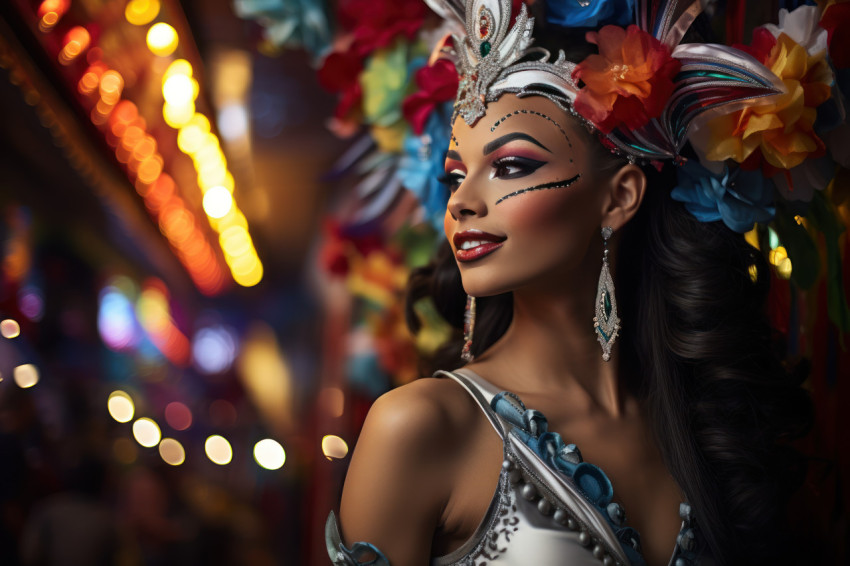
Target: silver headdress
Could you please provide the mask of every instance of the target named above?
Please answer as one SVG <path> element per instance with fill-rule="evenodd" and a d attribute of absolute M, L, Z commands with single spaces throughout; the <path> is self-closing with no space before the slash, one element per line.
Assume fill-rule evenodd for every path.
<path fill-rule="evenodd" d="M 661 114 L 639 128 L 616 128 L 605 136 L 616 149 L 630 158 L 652 160 L 676 158 L 686 141 L 689 128 L 694 119 L 706 112 L 721 107 L 725 113 L 739 108 L 753 99 L 784 92 L 784 85 L 774 74 L 751 56 L 739 50 L 722 45 L 700 43 L 680 44 L 685 33 L 701 10 L 700 0 L 690 2 L 647 0 L 636 0 L 635 19 L 639 27 L 663 43 L 682 66 L 673 79 L 673 90 Z M 426 0 L 433 10 L 448 20 L 460 23 L 465 34 L 454 34 L 454 57 L 460 80 L 454 115 L 462 117 L 471 126 L 484 114 L 486 103 L 497 100 L 503 93 L 544 96 L 570 112 L 577 114 L 571 106 L 580 89 L 572 77 L 577 63 L 567 61 L 562 50 L 554 62 L 546 49 L 532 47 L 533 20 L 524 3 L 512 27 L 511 0 Z"/>

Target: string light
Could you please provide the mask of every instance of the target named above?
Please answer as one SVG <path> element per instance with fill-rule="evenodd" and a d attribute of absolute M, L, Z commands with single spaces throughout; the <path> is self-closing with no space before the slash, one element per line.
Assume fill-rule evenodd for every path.
<path fill-rule="evenodd" d="M 154 447 L 160 442 L 161 436 L 161 432 L 159 427 L 156 422 L 149 418 L 138 418 L 133 425 L 133 434 L 137 442 L 144 447 Z"/>
<path fill-rule="evenodd" d="M 205 446 L 205 451 L 208 458 L 214 463 L 220 465 L 225 465 L 231 462 L 233 454 L 232 448 L 229 442 L 223 437 L 219 435 L 212 435 L 206 439 Z"/>
<path fill-rule="evenodd" d="M 133 419 L 135 409 L 133 401 L 129 394 L 121 390 L 116 390 L 111 393 L 108 398 L 107 405 L 108 411 L 111 417 L 116 421 L 120 423 L 126 423 Z"/>
<path fill-rule="evenodd" d="M 40 378 L 38 370 L 33 364 L 23 364 L 14 368 L 13 373 L 13 377 L 17 385 L 21 388 L 30 388 L 37 384 Z"/>
<path fill-rule="evenodd" d="M 125 17 L 129 23 L 139 26 L 146 25 L 155 19 L 159 13 L 161 6 L 159 0 L 132 0 L 125 6 Z"/>
<path fill-rule="evenodd" d="M 279 469 L 284 465 L 286 458 L 285 450 L 276 440 L 266 438 L 256 443 L 254 449 L 254 457 L 258 464 L 262 467 L 269 470 L 275 470 Z"/>
<path fill-rule="evenodd" d="M 170 25 L 164 22 L 160 22 L 152 26 L 148 31 L 146 38 L 147 45 L 151 52 L 158 56 L 169 56 L 175 51 L 178 45 L 178 36 L 176 30 Z"/>
<path fill-rule="evenodd" d="M 335 435 L 325 435 L 322 440 L 322 449 L 323 453 L 328 460 L 339 459 L 344 458 L 348 453 L 348 445 L 343 439 Z"/>
<path fill-rule="evenodd" d="M 20 326 L 18 322 L 13 319 L 6 319 L 0 322 L 0 333 L 4 338 L 11 339 L 18 337 L 20 334 Z"/>
<path fill-rule="evenodd" d="M 185 450 L 181 443 L 175 439 L 171 438 L 164 438 L 159 444 L 159 452 L 162 459 L 168 464 L 174 466 L 179 466 L 185 462 Z"/>

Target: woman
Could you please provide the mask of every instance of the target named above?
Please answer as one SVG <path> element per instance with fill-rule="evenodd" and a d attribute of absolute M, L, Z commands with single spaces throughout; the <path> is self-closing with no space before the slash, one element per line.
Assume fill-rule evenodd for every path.
<path fill-rule="evenodd" d="M 461 84 L 445 170 L 451 191 L 445 218 L 446 244 L 433 264 L 413 276 L 410 302 L 429 295 L 445 318 L 459 327 L 466 294 L 481 299 L 468 301 L 464 368 L 419 380 L 385 394 L 371 408 L 352 459 L 341 502 L 341 537 L 331 518 L 328 523 L 329 551 L 334 563 L 449 564 L 700 564 L 775 563 L 785 552 L 775 544 L 786 497 L 800 476 L 794 453 L 777 442 L 804 432 L 811 417 L 808 399 L 774 354 L 764 313 L 768 265 L 744 239 L 719 222 L 700 222 L 669 196 L 675 183 L 670 171 L 638 166 L 623 140 L 639 128 L 593 121 L 597 132 L 588 131 L 588 101 L 575 96 L 582 67 L 533 56 L 522 42 L 525 9 L 510 28 L 510 2 L 476 2 L 462 12 L 468 37 L 455 40 Z M 638 158 L 677 145 L 676 140 L 659 139 Z M 498 64 L 487 56 L 499 52 Z"/>

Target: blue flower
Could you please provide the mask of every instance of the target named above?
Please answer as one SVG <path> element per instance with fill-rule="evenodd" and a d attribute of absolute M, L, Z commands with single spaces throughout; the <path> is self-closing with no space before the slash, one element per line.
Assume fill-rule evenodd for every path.
<path fill-rule="evenodd" d="M 423 133 L 420 137 L 409 131 L 403 143 L 404 154 L 401 159 L 397 175 L 403 185 L 415 195 L 424 208 L 426 219 L 440 233 L 443 229 L 443 220 L 449 196 L 448 188 L 440 180 L 444 173 L 445 155 L 449 145 L 451 130 L 450 121 L 452 102 L 447 102 L 432 113 L 427 122 Z"/>
<path fill-rule="evenodd" d="M 567 27 L 600 27 L 606 25 L 614 25 L 625 26 L 633 22 L 634 8 L 634 0 L 548 0 L 545 4 L 546 21 L 551 24 Z"/>
<path fill-rule="evenodd" d="M 774 185 L 759 171 L 748 171 L 737 169 L 731 172 L 726 167 L 721 175 L 712 173 L 694 160 L 690 160 L 678 170 L 678 184 L 671 193 L 673 199 L 684 203 L 687 210 L 700 221 L 707 222 L 721 220 L 732 230 L 741 233 L 751 230 L 755 222 L 763 223 L 771 220 L 775 216 L 774 199 Z"/>

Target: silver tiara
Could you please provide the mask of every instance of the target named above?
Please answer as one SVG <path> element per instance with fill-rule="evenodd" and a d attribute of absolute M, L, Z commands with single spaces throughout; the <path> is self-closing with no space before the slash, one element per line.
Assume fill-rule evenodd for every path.
<path fill-rule="evenodd" d="M 568 109 L 576 91 L 571 75 L 575 64 L 566 60 L 562 51 L 556 61 L 550 63 L 550 53 L 544 49 L 531 47 L 534 18 L 529 17 L 527 7 L 523 3 L 515 24 L 511 27 L 511 0 L 476 0 L 466 3 L 461 16 L 462 2 L 427 0 L 433 9 L 448 19 L 452 16 L 463 25 L 466 33 L 461 37 L 454 33 L 455 62 L 460 78 L 453 119 L 460 115 L 468 125 L 473 125 L 485 112 L 486 103 L 495 101 L 506 91 L 521 96 L 538 95 L 545 96 L 563 108 Z"/>

